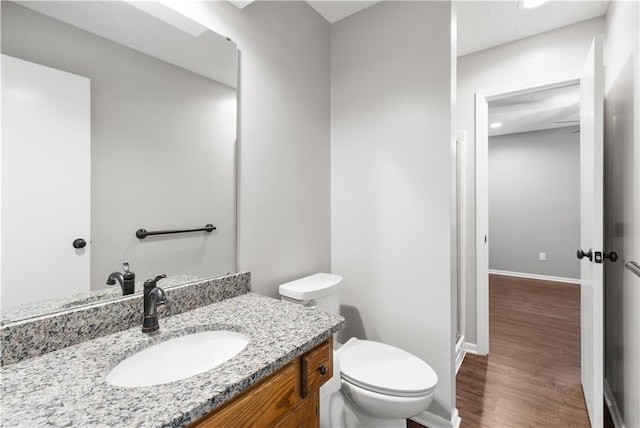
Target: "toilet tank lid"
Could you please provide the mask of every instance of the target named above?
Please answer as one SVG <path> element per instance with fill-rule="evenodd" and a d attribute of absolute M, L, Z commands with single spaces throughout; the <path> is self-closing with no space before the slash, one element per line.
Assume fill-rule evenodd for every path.
<path fill-rule="evenodd" d="M 336 292 L 342 279 L 342 276 L 333 274 L 323 273 L 318 273 L 279 285 L 279 291 L 280 295 L 293 299 L 300 300 L 309 300 L 323 297 Z"/>

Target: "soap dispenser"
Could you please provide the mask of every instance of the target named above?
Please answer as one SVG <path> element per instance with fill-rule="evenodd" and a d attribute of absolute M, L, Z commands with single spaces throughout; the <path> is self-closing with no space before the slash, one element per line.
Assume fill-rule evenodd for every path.
<path fill-rule="evenodd" d="M 123 266 L 123 283 L 122 285 L 123 295 L 127 295 L 135 293 L 135 273 L 129 271 L 129 263 L 124 261 Z"/>
<path fill-rule="evenodd" d="M 129 262 L 123 262 L 123 269 L 124 273 L 116 272 L 112 272 L 109 276 L 106 282 L 107 285 L 115 285 L 116 281 L 117 280 L 121 287 L 123 295 L 129 295 L 134 293 L 135 289 L 135 274 L 129 270 Z"/>

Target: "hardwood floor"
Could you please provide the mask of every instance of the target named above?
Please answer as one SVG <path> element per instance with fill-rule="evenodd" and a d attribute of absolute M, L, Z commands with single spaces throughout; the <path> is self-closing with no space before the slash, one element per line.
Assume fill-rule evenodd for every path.
<path fill-rule="evenodd" d="M 589 420 L 580 383 L 580 297 L 578 285 L 490 275 L 490 355 L 486 357 L 468 354 L 457 376 L 457 405 L 464 427 L 589 427 Z"/>

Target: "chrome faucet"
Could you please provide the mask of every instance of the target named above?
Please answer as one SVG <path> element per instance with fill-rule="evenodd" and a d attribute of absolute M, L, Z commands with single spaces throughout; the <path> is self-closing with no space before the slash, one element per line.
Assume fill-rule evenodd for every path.
<path fill-rule="evenodd" d="M 157 286 L 157 282 L 161 279 L 166 278 L 165 274 L 157 275 L 155 279 L 150 279 L 144 282 L 144 296 L 143 300 L 144 308 L 144 317 L 143 321 L 142 332 L 148 333 L 156 331 L 159 329 L 159 324 L 157 314 L 157 307 L 166 303 L 166 295 L 163 289 Z"/>
<path fill-rule="evenodd" d="M 106 282 L 107 285 L 115 285 L 117 279 L 121 287 L 123 295 L 133 294 L 135 290 L 135 274 L 129 271 L 129 262 L 123 262 L 123 269 L 124 273 L 116 272 L 112 272 L 109 276 Z"/>

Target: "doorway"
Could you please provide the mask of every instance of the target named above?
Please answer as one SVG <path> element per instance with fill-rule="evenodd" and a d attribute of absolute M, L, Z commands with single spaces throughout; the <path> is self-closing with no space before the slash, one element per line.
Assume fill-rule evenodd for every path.
<path fill-rule="evenodd" d="M 476 93 L 476 139 L 476 249 L 477 341 L 477 353 L 481 355 L 489 354 L 489 289 L 488 285 L 489 263 L 489 182 L 488 170 L 489 166 L 489 104 L 506 100 L 512 97 L 523 97 L 533 93 L 571 86 L 579 83 L 579 73 L 574 73 L 557 78 L 536 82 L 531 82 L 495 90 L 480 92 Z M 556 116 L 551 122 L 572 119 L 561 119 Z"/>
<path fill-rule="evenodd" d="M 574 254 L 580 243 L 580 155 L 580 88 L 579 83 L 539 90 L 515 93 L 488 102 L 488 201 L 490 274 L 575 284 L 579 284 L 580 263 Z"/>
<path fill-rule="evenodd" d="M 603 410 L 602 406 L 603 386 L 603 262 L 608 258 L 614 261 L 613 253 L 605 253 L 603 247 L 603 119 L 604 93 L 603 41 L 601 36 L 596 36 L 593 40 L 582 71 L 557 79 L 549 79 L 545 82 L 529 83 L 512 88 L 476 93 L 476 253 L 477 340 L 479 354 L 487 355 L 489 351 L 488 254 L 488 179 L 487 175 L 488 157 L 488 102 L 508 94 L 541 89 L 558 87 L 580 81 L 580 248 L 576 254 L 581 260 L 580 268 L 581 332 L 581 381 L 590 420 L 593 425 L 601 425 Z"/>

